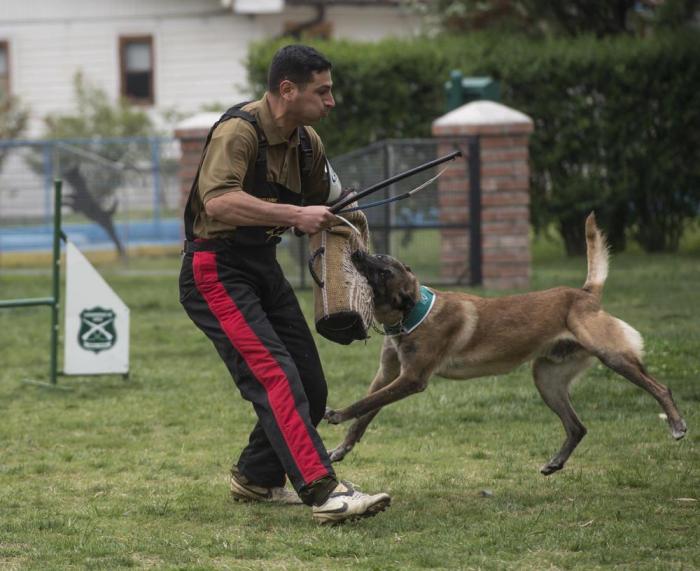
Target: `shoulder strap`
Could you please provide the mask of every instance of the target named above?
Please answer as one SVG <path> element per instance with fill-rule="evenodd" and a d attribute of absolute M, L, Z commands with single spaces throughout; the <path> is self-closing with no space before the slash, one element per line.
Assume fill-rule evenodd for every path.
<path fill-rule="evenodd" d="M 265 180 L 267 173 L 267 140 L 254 115 L 241 109 L 250 102 L 246 101 L 233 106 L 223 113 L 210 129 L 206 138 L 201 155 L 197 171 L 192 182 L 185 209 L 184 219 L 185 233 L 187 240 L 194 240 L 194 235 L 193 231 L 194 219 L 191 203 L 194 195 L 198 190 L 198 180 L 207 149 L 216 128 L 222 123 L 232 118 L 240 118 L 252 124 L 256 130 L 258 141 L 258 151 L 254 174 L 255 180 Z"/>
<path fill-rule="evenodd" d="M 307 130 L 304 126 L 298 128 L 300 144 L 299 162 L 300 172 L 300 177 L 302 200 L 302 206 L 304 203 L 304 190 L 311 175 L 313 163 L 313 149 L 310 137 Z"/>
<path fill-rule="evenodd" d="M 263 130 L 259 125 L 256 117 L 252 114 L 243 110 L 242 107 L 249 103 L 245 102 L 232 107 L 223 114 L 222 119 L 227 118 L 240 118 L 252 124 L 256 131 L 258 142 L 258 149 L 254 173 L 249 173 L 247 177 L 249 184 L 254 185 L 256 181 L 265 181 L 267 177 L 267 152 L 268 142 Z"/>
<path fill-rule="evenodd" d="M 302 181 L 310 176 L 313 163 L 313 150 L 310 137 L 306 128 L 302 126 L 298 128 L 301 151 L 299 155 L 300 170 Z"/>

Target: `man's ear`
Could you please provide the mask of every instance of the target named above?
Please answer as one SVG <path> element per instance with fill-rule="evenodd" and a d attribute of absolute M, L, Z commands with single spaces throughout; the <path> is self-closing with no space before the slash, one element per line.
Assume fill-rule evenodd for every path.
<path fill-rule="evenodd" d="M 294 92 L 298 89 L 297 85 L 293 82 L 287 79 L 280 81 L 279 89 L 280 95 L 283 99 L 287 99 L 294 95 Z"/>

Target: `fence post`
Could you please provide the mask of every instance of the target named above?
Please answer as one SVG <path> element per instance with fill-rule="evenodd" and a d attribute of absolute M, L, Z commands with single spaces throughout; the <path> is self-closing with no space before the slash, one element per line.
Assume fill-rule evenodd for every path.
<path fill-rule="evenodd" d="M 44 203 L 45 205 L 44 210 L 45 214 L 44 221 L 48 224 L 51 218 L 51 198 L 54 187 L 54 151 L 55 147 L 53 142 L 47 142 L 43 144 L 44 188 L 45 192 Z"/>
<path fill-rule="evenodd" d="M 483 285 L 488 288 L 505 289 L 528 286 L 530 277 L 529 218 L 529 184 L 528 145 L 533 126 L 532 120 L 523 113 L 491 101 L 476 101 L 459 107 L 434 121 L 432 129 L 441 150 L 447 152 L 457 145 L 465 155 L 479 153 L 479 173 L 470 171 L 470 177 L 465 176 L 463 163 L 452 165 L 438 182 L 438 191 L 441 221 L 449 224 L 481 225 Z M 449 229 L 441 231 L 442 278 L 457 280 L 469 273 L 467 249 L 474 245 L 464 231 Z M 481 200 L 479 205 L 469 203 L 469 188 L 480 181 Z M 473 147 L 469 142 L 478 136 L 480 141 L 479 147 Z M 475 276 L 470 275 L 470 282 L 475 281 Z M 477 211 L 477 206 L 481 207 L 481 215 Z"/>
<path fill-rule="evenodd" d="M 160 175 L 160 141 L 158 137 L 152 137 L 149 139 L 151 147 L 151 168 L 153 183 L 153 216 L 156 228 L 159 228 L 160 220 L 161 184 Z"/>
<path fill-rule="evenodd" d="M 482 215 L 481 208 L 482 193 L 481 186 L 481 170 L 480 141 L 478 136 L 473 136 L 469 139 L 468 146 L 469 150 L 468 159 L 469 183 L 469 210 L 470 214 L 469 233 L 470 246 L 469 251 L 469 284 L 473 286 L 483 285 L 483 253 L 481 219 Z"/>
<path fill-rule="evenodd" d="M 52 296 L 54 301 L 51 307 L 51 345 L 50 368 L 50 381 L 52 385 L 56 385 L 58 370 L 57 358 L 59 327 L 60 289 L 60 243 L 62 232 L 61 224 L 62 192 L 62 181 L 58 179 L 55 182 L 53 234 L 52 287 Z"/>
<path fill-rule="evenodd" d="M 383 243 L 383 252 L 391 256 L 391 204 L 387 204 L 383 209 L 384 224 Z M 394 175 L 394 164 L 392 147 L 389 141 L 384 141 L 384 178 L 387 179 Z M 392 196 L 393 185 L 390 185 L 385 191 L 386 199 Z"/>
<path fill-rule="evenodd" d="M 57 360 L 59 325 L 58 321 L 60 304 L 60 241 L 63 235 L 61 225 L 62 182 L 58 178 L 54 182 L 54 214 L 52 260 L 52 296 L 41 298 L 29 298 L 6 300 L 0 300 L 0 309 L 7 308 L 27 307 L 48 305 L 51 309 L 50 353 L 49 377 L 51 386 L 56 386 L 58 373 Z"/>

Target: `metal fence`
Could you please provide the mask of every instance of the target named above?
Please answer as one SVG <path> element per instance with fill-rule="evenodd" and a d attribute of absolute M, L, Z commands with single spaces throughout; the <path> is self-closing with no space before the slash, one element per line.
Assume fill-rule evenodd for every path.
<path fill-rule="evenodd" d="M 409 199 L 366 210 L 370 230 L 373 251 L 393 255 L 412 267 L 424 281 L 435 284 L 480 283 L 481 275 L 479 212 L 480 200 L 473 200 L 469 208 L 475 223 L 457 224 L 446 222 L 438 198 L 438 184 L 434 183 Z M 445 144 L 434 139 L 392 139 L 378 142 L 364 148 L 336 157 L 331 160 L 344 188 L 360 189 L 437 158 L 439 144 Z M 469 257 L 465 261 L 466 271 L 458 278 L 445 278 L 441 271 L 441 232 L 445 230 L 464 233 L 471 246 Z M 360 205 L 405 193 L 438 173 L 439 166 L 400 181 L 360 201 Z M 469 154 L 463 177 L 469 177 L 471 190 L 470 197 L 479 197 L 479 140 L 474 136 L 469 142 Z M 299 250 L 297 275 L 302 286 L 309 285 L 309 280 L 304 269 L 308 255 L 302 246 Z"/>
<path fill-rule="evenodd" d="M 129 247 L 138 244 L 176 243 L 180 238 L 178 165 L 179 147 L 175 139 L 154 137 L 130 137 L 125 138 L 30 141 L 20 140 L 0 141 L 0 254 L 10 254 L 16 252 L 47 251 L 51 249 L 53 205 L 53 180 L 60 177 L 64 182 L 64 231 L 82 249 L 116 249 L 125 255 Z"/>
<path fill-rule="evenodd" d="M 63 230 L 81 250 L 119 250 L 125 257 L 130 247 L 142 245 L 178 246 L 182 239 L 181 195 L 177 173 L 180 151 L 176 140 L 169 138 L 113 138 L 45 141 L 0 141 L 0 266 L 4 255 L 16 252 L 51 251 L 53 205 L 52 200 L 53 178 L 60 177 L 64 182 Z M 367 210 L 373 251 L 392 254 L 413 267 L 426 283 L 477 283 L 480 271 L 478 214 L 479 200 L 472 204 L 473 225 L 445 223 L 438 198 L 437 182 L 408 199 Z M 360 189 L 436 158 L 439 144 L 435 139 L 399 139 L 381 141 L 364 148 L 331 159 L 344 188 Z M 464 261 L 470 270 L 459 278 L 446 279 L 441 273 L 441 232 L 448 229 L 452 232 L 471 234 L 472 258 Z M 307 263 L 309 254 L 307 240 L 287 232 L 279 248 L 279 258 L 290 281 L 297 287 L 310 287 Z M 437 174 L 437 166 L 418 175 L 402 180 L 363 200 L 361 204 L 399 195 Z M 471 187 L 478 190 L 478 168 L 467 166 L 463 176 L 471 176 Z M 470 144 L 469 163 L 478 165 L 478 138 Z"/>

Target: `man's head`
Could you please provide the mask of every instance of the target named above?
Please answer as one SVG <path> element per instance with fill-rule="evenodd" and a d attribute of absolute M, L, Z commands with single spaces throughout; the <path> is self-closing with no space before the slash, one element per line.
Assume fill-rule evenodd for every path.
<path fill-rule="evenodd" d="M 288 45 L 279 49 L 273 58 L 268 73 L 268 90 L 274 96 L 284 101 L 288 113 L 296 119 L 301 124 L 311 124 L 326 116 L 335 105 L 331 91 L 332 87 L 331 74 L 332 65 L 325 57 L 312 47 L 303 45 Z"/>

